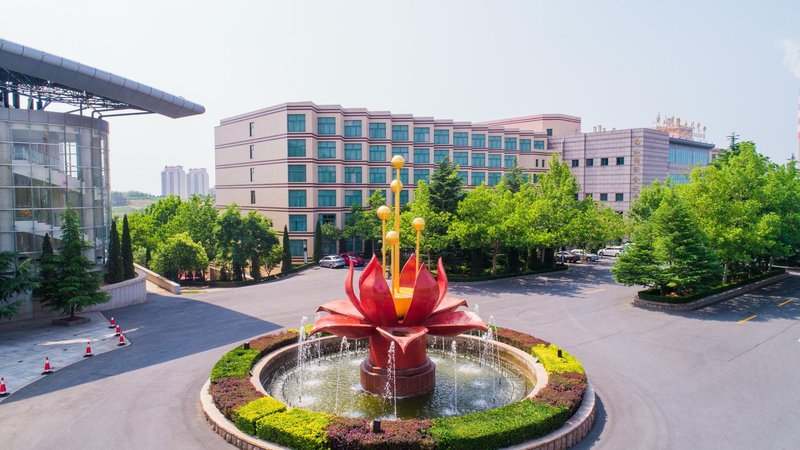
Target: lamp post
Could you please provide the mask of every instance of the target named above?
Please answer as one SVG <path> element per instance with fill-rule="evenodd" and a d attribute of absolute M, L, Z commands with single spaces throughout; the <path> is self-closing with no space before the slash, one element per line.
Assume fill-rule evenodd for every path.
<path fill-rule="evenodd" d="M 392 264 L 392 292 L 395 293 L 399 292 L 399 244 L 400 222 L 400 192 L 402 191 L 403 185 L 400 179 L 401 168 L 403 167 L 405 162 L 403 157 L 399 155 L 395 155 L 391 161 L 392 167 L 396 169 L 396 177 L 390 184 L 391 189 L 394 194 L 394 211 L 395 221 L 393 230 L 396 234 L 396 240 L 393 245 Z"/>
<path fill-rule="evenodd" d="M 385 205 L 378 207 L 376 212 L 378 217 L 382 223 L 382 232 L 381 236 L 382 252 L 382 260 L 383 276 L 385 280 L 386 274 L 386 222 L 391 215 L 391 211 L 389 207 Z"/>
<path fill-rule="evenodd" d="M 415 281 L 417 275 L 419 271 L 419 262 L 421 257 L 420 252 L 420 243 L 421 233 L 425 226 L 425 222 L 423 218 L 418 217 L 413 220 L 412 225 L 413 228 L 416 232 L 416 250 Z"/>

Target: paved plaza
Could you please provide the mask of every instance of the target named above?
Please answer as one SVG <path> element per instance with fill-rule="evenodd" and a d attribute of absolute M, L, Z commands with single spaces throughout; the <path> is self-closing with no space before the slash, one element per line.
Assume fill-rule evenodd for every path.
<path fill-rule="evenodd" d="M 566 272 L 474 284 L 451 283 L 451 295 L 465 296 L 486 320 L 492 315 L 499 326 L 520 329 L 563 346 L 581 360 L 599 396 L 600 413 L 593 431 L 577 448 L 796 448 L 800 435 L 796 376 L 800 371 L 800 300 L 796 300 L 800 286 L 800 275 L 754 293 L 694 312 L 664 313 L 633 308 L 631 299 L 637 289 L 619 286 L 612 281 L 607 261 L 598 264 L 574 265 Z M 313 317 L 316 306 L 328 300 L 344 298 L 343 282 L 346 271 L 314 268 L 281 281 L 249 287 L 177 296 L 151 294 L 147 303 L 108 312 L 128 328 L 133 345 L 70 365 L 20 390 L 0 405 L 0 423 L 5 430 L 16 430 L 3 436 L 3 449 L 173 448 L 178 449 L 232 449 L 209 428 L 200 409 L 198 394 L 215 361 L 229 348 L 249 338 L 284 327 L 297 327 L 303 315 Z"/>

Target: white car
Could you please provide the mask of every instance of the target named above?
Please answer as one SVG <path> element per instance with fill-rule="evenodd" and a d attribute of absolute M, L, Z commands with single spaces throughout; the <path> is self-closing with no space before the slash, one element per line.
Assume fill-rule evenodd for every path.
<path fill-rule="evenodd" d="M 345 267 L 346 263 L 342 257 L 338 255 L 329 255 L 322 258 L 319 262 L 319 267 L 325 267 L 332 268 Z"/>
<path fill-rule="evenodd" d="M 607 256 L 616 257 L 625 252 L 623 246 L 612 246 L 608 247 L 599 250 L 598 254 L 601 256 Z"/>
<path fill-rule="evenodd" d="M 599 261 L 600 257 L 598 254 L 587 252 L 583 249 L 574 249 L 570 252 L 577 256 L 582 260 L 593 261 Z"/>

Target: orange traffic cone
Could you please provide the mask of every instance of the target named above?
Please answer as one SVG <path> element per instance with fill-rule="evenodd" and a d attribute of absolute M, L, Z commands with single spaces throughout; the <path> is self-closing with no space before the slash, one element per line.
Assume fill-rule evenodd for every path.
<path fill-rule="evenodd" d="M 115 336 L 120 336 L 121 334 L 121 330 L 119 324 L 116 324 L 115 327 Z"/>
<path fill-rule="evenodd" d="M 52 373 L 53 371 L 49 361 L 49 359 L 47 356 L 45 359 L 44 371 L 41 373 L 44 375 Z"/>
<path fill-rule="evenodd" d="M 7 391 L 7 390 L 4 378 L 0 378 L 0 397 L 5 397 L 9 395 L 11 394 Z"/>
<path fill-rule="evenodd" d="M 115 328 L 116 325 L 114 317 L 111 317 L 109 327 L 107 328 Z"/>
<path fill-rule="evenodd" d="M 90 341 L 87 341 L 87 345 L 84 357 L 92 357 L 94 356 L 90 345 Z"/>
<path fill-rule="evenodd" d="M 120 334 L 119 337 L 119 341 L 118 346 L 124 346 L 126 345 L 126 341 L 125 340 L 124 335 Z"/>

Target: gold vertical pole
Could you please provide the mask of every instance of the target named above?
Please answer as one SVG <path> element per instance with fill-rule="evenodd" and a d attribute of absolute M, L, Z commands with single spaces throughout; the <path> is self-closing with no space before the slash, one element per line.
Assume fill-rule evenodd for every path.
<path fill-rule="evenodd" d="M 420 246 L 421 232 L 425 226 L 425 222 L 423 218 L 417 217 L 412 221 L 412 225 L 413 229 L 417 231 L 416 238 L 416 264 L 415 281 L 419 271 L 419 262 L 421 257 L 420 252 Z"/>
<path fill-rule="evenodd" d="M 376 212 L 377 216 L 382 222 L 382 233 L 381 237 L 382 251 L 382 267 L 383 271 L 382 275 L 385 280 L 386 274 L 386 252 L 387 248 L 386 241 L 386 220 L 391 216 L 391 211 L 388 206 L 384 205 L 378 208 Z"/>
<path fill-rule="evenodd" d="M 392 266 L 392 292 L 395 293 L 399 292 L 399 246 L 400 240 L 399 236 L 400 230 L 400 193 L 403 186 L 400 177 L 400 173 L 401 169 L 404 165 L 405 161 L 403 157 L 399 155 L 395 155 L 391 160 L 391 164 L 396 170 L 396 178 L 391 182 L 390 186 L 395 195 L 395 201 L 394 208 L 395 218 L 394 231 L 397 237 L 393 245 Z"/>
<path fill-rule="evenodd" d="M 420 249 L 420 242 L 421 232 L 417 230 L 416 237 L 416 243 L 415 264 L 415 281 L 419 270 L 419 265 L 420 257 L 419 253 Z"/>

